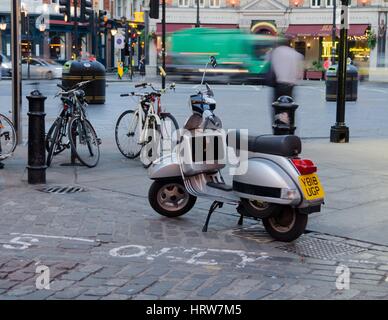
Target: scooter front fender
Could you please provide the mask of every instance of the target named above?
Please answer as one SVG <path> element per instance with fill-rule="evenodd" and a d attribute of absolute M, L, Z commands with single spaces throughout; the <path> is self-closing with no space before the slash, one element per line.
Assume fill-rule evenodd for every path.
<path fill-rule="evenodd" d="M 158 159 L 150 166 L 148 170 L 149 178 L 152 179 L 166 179 L 170 178 L 181 177 L 181 172 L 179 164 L 177 160 L 176 155 L 175 153 L 167 155 L 166 155 Z"/>

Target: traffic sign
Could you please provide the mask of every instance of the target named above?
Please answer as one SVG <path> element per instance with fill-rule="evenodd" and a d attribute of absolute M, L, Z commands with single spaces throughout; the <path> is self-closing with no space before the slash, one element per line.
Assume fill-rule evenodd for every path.
<path fill-rule="evenodd" d="M 124 40 L 125 42 L 125 38 L 124 36 L 120 34 L 116 34 L 115 37 L 115 48 L 118 49 L 124 49 L 125 44 Z"/>

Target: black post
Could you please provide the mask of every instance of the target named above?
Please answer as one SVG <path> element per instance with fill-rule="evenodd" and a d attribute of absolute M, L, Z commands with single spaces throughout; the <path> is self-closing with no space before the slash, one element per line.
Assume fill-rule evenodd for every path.
<path fill-rule="evenodd" d="M 129 69 L 130 77 L 131 81 L 133 77 L 133 67 L 132 63 L 133 57 L 133 46 L 132 39 L 133 29 L 131 26 L 130 38 L 129 53 Z"/>
<path fill-rule="evenodd" d="M 144 16 L 145 22 L 144 35 L 145 33 L 144 46 L 144 50 L 145 62 L 144 60 L 145 66 L 149 64 L 149 40 L 148 36 L 149 32 L 149 7 L 145 7 L 147 8 L 143 8 L 144 12 L 145 12 Z"/>
<path fill-rule="evenodd" d="M 162 67 L 164 71 L 165 69 L 165 63 L 166 49 L 165 45 L 166 39 L 166 0 L 163 0 L 162 3 Z M 166 89 L 165 88 L 166 79 L 165 74 L 162 74 L 162 89 Z"/>
<path fill-rule="evenodd" d="M 21 14 L 21 19 L 22 29 L 21 33 L 26 37 L 27 43 L 27 79 L 30 80 L 30 61 L 32 54 L 32 40 L 30 28 L 30 16 L 26 11 L 22 11 Z"/>
<path fill-rule="evenodd" d="M 336 121 L 335 125 L 331 127 L 330 138 L 331 142 L 341 143 L 345 143 L 349 142 L 349 128 L 345 124 L 345 110 L 346 88 L 347 59 L 348 48 L 348 44 L 347 37 L 349 25 L 348 24 L 348 10 L 349 0 L 341 0 L 342 4 L 341 9 L 341 23 L 340 36 L 339 51 L 338 68 L 337 75 L 338 79 L 337 100 L 337 106 Z"/>
<path fill-rule="evenodd" d="M 28 115 L 29 119 L 28 136 L 28 184 L 37 184 L 46 183 L 46 170 L 45 139 L 45 122 L 44 101 L 47 99 L 38 90 L 34 90 L 27 98 L 29 102 L 29 110 Z"/>
<path fill-rule="evenodd" d="M 79 55 L 78 40 L 78 18 L 77 14 L 78 8 L 78 0 L 74 0 L 74 34 L 75 50 L 75 54 L 77 59 Z"/>
<path fill-rule="evenodd" d="M 96 12 L 93 12 L 93 14 L 89 20 L 92 25 L 92 38 L 91 36 L 92 42 L 92 53 L 96 59 L 97 61 L 97 40 L 99 36 L 98 28 L 97 27 L 96 22 L 97 24 Z"/>
<path fill-rule="evenodd" d="M 331 56 L 332 54 L 331 60 L 333 66 L 335 63 L 335 57 L 336 51 L 335 47 L 336 33 L 336 0 L 333 0 L 333 16 L 332 33 L 332 43 Z"/>
<path fill-rule="evenodd" d="M 195 0 L 197 1 L 197 5 L 196 10 L 197 8 L 196 15 L 197 15 L 196 18 L 196 26 L 194 27 L 199 28 L 200 26 L 200 22 L 199 15 L 200 11 L 199 0 Z"/>
<path fill-rule="evenodd" d="M 15 127 L 17 138 L 18 143 L 22 143 L 21 115 L 20 117 L 21 107 L 21 76 L 20 39 L 20 0 L 12 0 L 11 21 L 11 30 L 12 62 L 12 118 L 14 127 Z"/>

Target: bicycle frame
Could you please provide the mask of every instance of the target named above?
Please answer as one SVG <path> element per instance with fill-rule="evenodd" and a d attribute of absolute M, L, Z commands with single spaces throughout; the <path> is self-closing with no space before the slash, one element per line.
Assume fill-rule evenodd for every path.
<path fill-rule="evenodd" d="M 150 128 L 150 124 L 151 118 L 155 119 L 156 126 L 154 129 L 159 126 L 160 126 L 161 122 L 158 113 L 160 113 L 160 98 L 158 98 L 158 108 L 157 112 L 155 112 L 154 101 L 149 101 L 150 105 L 149 110 L 148 108 L 147 114 L 146 114 L 143 109 L 142 102 L 141 100 L 138 104 L 137 109 L 134 113 L 137 118 L 139 128 L 142 128 L 138 144 L 143 144 L 148 143 L 148 139 L 146 139 L 150 136 L 149 133 L 152 128 Z M 156 131 L 157 130 L 154 130 L 153 134 L 151 136 L 155 139 L 154 135 Z M 134 123 L 131 123 L 130 126 L 131 128 Z M 136 122 L 136 119 L 132 120 Z"/>

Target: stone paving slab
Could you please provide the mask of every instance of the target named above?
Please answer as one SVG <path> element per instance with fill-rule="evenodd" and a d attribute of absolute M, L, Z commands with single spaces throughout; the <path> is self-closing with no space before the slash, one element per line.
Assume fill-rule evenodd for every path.
<path fill-rule="evenodd" d="M 206 217 L 208 204 L 201 200 L 189 214 L 176 219 L 170 219 L 157 215 L 149 206 L 145 193 L 150 184 L 138 162 L 123 161 L 113 150 L 108 148 L 100 166 L 94 169 L 60 167 L 57 162 L 48 172 L 49 183 L 74 184 L 83 186 L 87 191 L 76 194 L 50 194 L 39 191 L 42 186 L 28 186 L 25 181 L 23 147 L 0 174 L 0 193 L 2 204 L 0 208 L 0 299 L 263 299 L 388 299 L 388 246 L 341 236 L 341 231 L 322 233 L 312 217 L 309 229 L 315 231 L 306 234 L 292 244 L 294 248 L 305 246 L 303 251 L 293 250 L 269 237 L 258 221 L 245 219 L 243 227 L 237 226 L 238 216 L 233 207 L 227 206 L 213 215 L 208 233 L 202 233 L 201 229 Z M 48 266 L 50 271 L 50 289 L 36 289 L 36 282 L 40 274 L 35 272 L 38 266 Z M 350 289 L 339 290 L 336 286 L 339 265 L 347 267 L 350 274 Z M 385 181 L 378 166 L 374 170 L 379 184 Z M 322 246 L 330 251 L 324 259 L 317 249 Z M 327 175 L 322 174 L 323 180 L 330 185 L 330 169 Z M 343 177 L 350 177 L 352 170 L 345 171 Z M 332 214 L 349 209 L 332 209 Z M 114 174 L 110 179 L 108 172 L 112 166 Z M 108 178 L 110 183 L 103 184 Z M 314 151 L 314 147 L 306 150 Z"/>
<path fill-rule="evenodd" d="M 144 198 L 130 197 L 115 192 L 107 193 L 97 189 L 89 188 L 88 197 L 81 199 L 72 195 L 52 196 L 37 191 L 32 187 L 24 187 L 22 197 L 17 201 L 9 202 L 17 193 L 16 189 L 2 190 L 8 199 L 8 205 L 0 209 L 2 221 L 8 219 L 6 213 L 13 207 L 21 207 L 28 203 L 37 217 L 46 215 L 46 206 L 53 201 L 61 209 L 52 212 L 42 234 L 25 233 L 35 225 L 8 230 L 0 225 L 2 243 L 0 249 L 1 298 L 10 299 L 208 299 L 350 299 L 369 298 L 388 299 L 388 289 L 387 252 L 374 250 L 362 242 L 316 233 L 306 234 L 295 243 L 307 239 L 339 243 L 358 248 L 363 251 L 326 260 L 283 251 L 279 247 L 285 245 L 269 239 L 265 242 L 233 235 L 240 227 L 236 226 L 237 216 L 219 214 L 214 220 L 209 232 L 213 237 L 209 237 L 200 231 L 206 212 L 195 210 L 186 217 L 174 220 L 159 217 L 147 207 Z M 87 229 L 97 224 L 105 212 L 109 212 L 113 234 L 118 224 L 129 231 L 122 242 L 99 242 L 99 234 L 84 236 L 80 227 L 73 238 L 66 235 L 67 226 L 63 225 L 61 233 L 52 233 L 50 226 L 58 221 L 77 219 Z M 50 290 L 37 290 L 34 282 L 38 275 L 34 271 L 37 262 L 49 266 L 51 273 Z M 336 269 L 339 264 L 349 265 L 350 269 L 350 290 L 336 290 L 335 282 L 338 276 Z M 245 229 L 258 231 L 262 240 L 262 227 L 254 221 L 246 220 Z M 175 230 L 177 236 L 171 241 L 170 230 Z M 195 245 L 186 239 L 197 239 Z M 143 230 L 140 234 L 130 230 Z"/>

